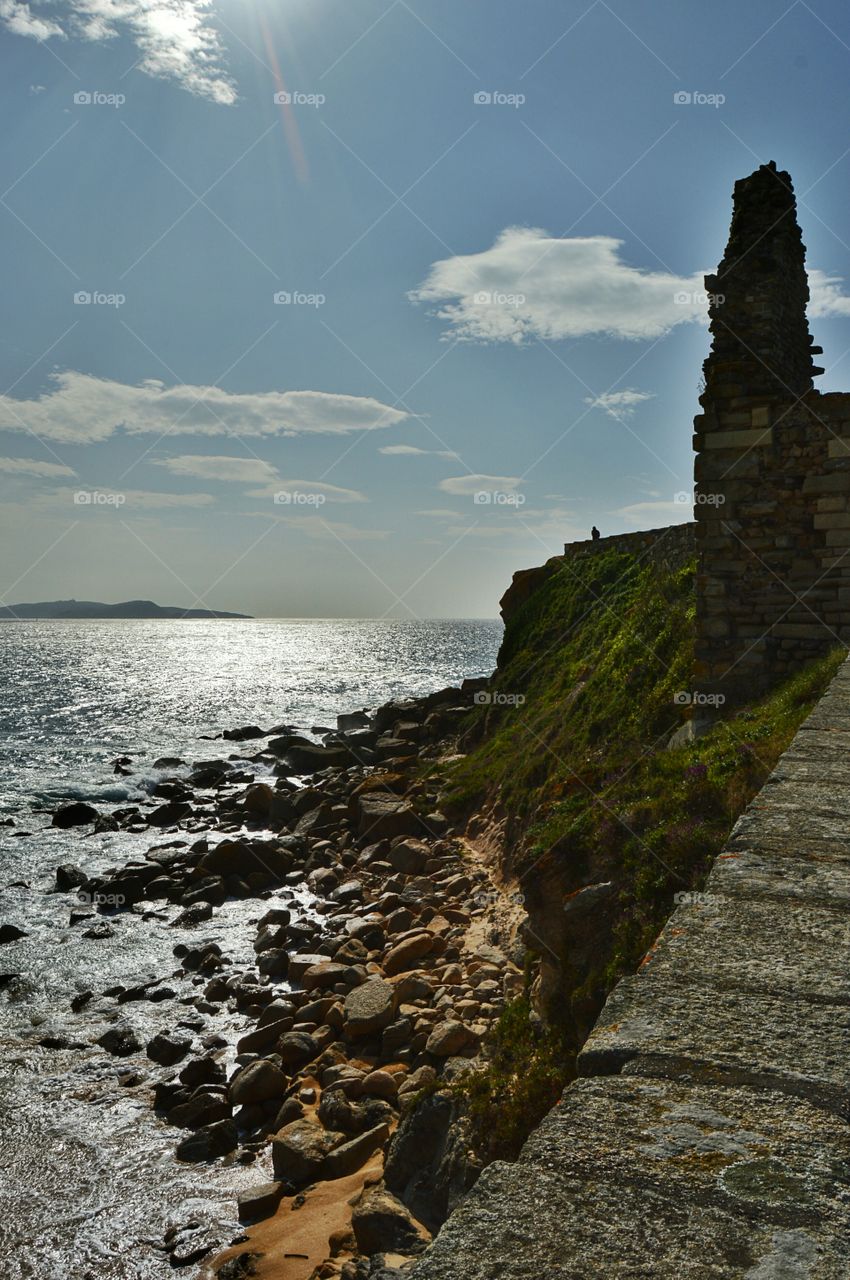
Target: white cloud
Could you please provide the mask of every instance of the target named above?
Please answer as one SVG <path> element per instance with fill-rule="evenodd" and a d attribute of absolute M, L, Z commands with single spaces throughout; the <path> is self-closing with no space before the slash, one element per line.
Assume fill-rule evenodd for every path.
<path fill-rule="evenodd" d="M 407 419 L 407 412 L 391 408 L 372 398 L 313 391 L 231 393 L 216 387 L 181 385 L 169 387 L 154 379 L 135 386 L 67 370 L 51 376 L 52 388 L 30 400 L 0 396 L 0 429 L 30 431 L 42 439 L 78 444 L 99 443 L 121 430 L 129 434 L 191 434 L 207 436 L 233 435 L 250 437 L 311 434 L 342 434 L 389 427 Z"/>
<path fill-rule="evenodd" d="M 477 254 L 461 255 L 434 262 L 425 281 L 407 296 L 416 303 L 437 304 L 436 315 L 448 325 L 447 336 L 465 341 L 522 343 L 531 339 L 558 340 L 596 334 L 634 340 L 658 338 L 682 323 L 706 322 L 707 302 L 702 271 L 685 276 L 633 267 L 621 259 L 622 240 L 606 236 L 557 238 L 538 228 L 507 227 L 490 248 Z M 814 269 L 809 274 L 812 297 L 811 317 L 850 315 L 850 298 L 842 293 L 843 280 Z"/>
<path fill-rule="evenodd" d="M 0 0 L 0 21 L 11 33 L 41 40 L 54 36 L 63 36 L 63 28 L 50 19 L 45 19 L 35 15 L 29 5 L 18 0 Z"/>
<path fill-rule="evenodd" d="M 76 474 L 73 469 L 66 465 L 26 458 L 0 457 L 0 472 L 14 474 L 53 478 L 63 476 L 71 477 Z"/>
<path fill-rule="evenodd" d="M 164 460 L 156 460 L 156 464 L 167 469 L 173 474 L 198 478 L 238 483 L 260 483 L 276 479 L 278 475 L 276 468 L 261 459 L 215 455 L 182 455 Z"/>
<path fill-rule="evenodd" d="M 124 35 L 133 41 L 140 55 L 136 66 L 149 76 L 173 81 L 192 94 L 223 104 L 233 104 L 237 96 L 233 80 L 225 69 L 222 42 L 211 20 L 212 0 L 34 0 L 34 6 L 19 0 L 0 0 L 0 23 L 15 34 L 43 40 L 53 37 L 81 39 L 88 42 L 98 42 Z M 43 16 L 35 11 L 42 8 L 50 13 Z"/>
<path fill-rule="evenodd" d="M 843 277 L 830 275 L 817 269 L 811 269 L 809 273 L 810 301 L 807 314 L 813 319 L 850 315 L 850 298 L 842 293 Z"/>
<path fill-rule="evenodd" d="M 421 516 L 441 520 L 447 519 L 454 520 L 458 518 L 459 513 L 450 509 L 440 508 L 435 508 L 416 511 L 415 514 Z"/>
<path fill-rule="evenodd" d="M 501 492 L 513 492 L 522 482 L 521 477 L 496 476 L 481 474 L 472 474 L 464 476 L 447 478 L 439 482 L 439 489 L 449 494 L 461 496 L 470 496 L 482 491 Z"/>
<path fill-rule="evenodd" d="M 655 397 L 654 393 L 644 392 L 632 389 L 626 389 L 618 392 L 609 392 L 596 397 L 586 397 L 584 402 L 593 407 L 600 408 L 610 416 L 621 421 L 634 415 L 637 405 Z"/>

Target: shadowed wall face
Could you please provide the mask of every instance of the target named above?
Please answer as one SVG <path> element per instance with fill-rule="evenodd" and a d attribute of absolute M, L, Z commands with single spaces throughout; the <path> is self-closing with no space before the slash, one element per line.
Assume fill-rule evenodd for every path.
<path fill-rule="evenodd" d="M 695 468 L 698 559 L 696 681 L 705 692 L 721 693 L 730 706 L 763 691 L 796 667 L 850 638 L 850 394 L 819 394 L 811 379 L 822 371 L 811 359 L 820 349 L 813 345 L 805 313 L 809 295 L 803 246 L 790 175 L 770 163 L 736 184 L 729 242 L 716 275 L 707 276 L 713 348 L 704 365 L 703 413 L 695 418 Z"/>

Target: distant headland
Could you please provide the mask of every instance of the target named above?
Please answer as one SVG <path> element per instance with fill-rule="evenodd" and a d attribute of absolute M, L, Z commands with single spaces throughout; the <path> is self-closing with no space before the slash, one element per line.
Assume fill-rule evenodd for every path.
<path fill-rule="evenodd" d="M 35 619 L 71 620 L 79 619 L 242 619 L 251 617 L 243 614 L 199 609 L 184 609 L 174 606 L 161 606 L 149 600 L 133 600 L 114 604 L 70 599 L 66 600 L 20 604 L 0 607 L 0 620 Z"/>

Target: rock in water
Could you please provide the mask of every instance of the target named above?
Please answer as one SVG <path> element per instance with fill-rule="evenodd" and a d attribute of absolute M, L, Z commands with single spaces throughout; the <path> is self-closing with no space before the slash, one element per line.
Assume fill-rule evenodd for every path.
<path fill-rule="evenodd" d="M 97 1039 L 96 1043 L 114 1056 L 125 1057 L 141 1051 L 142 1047 L 142 1042 L 136 1032 L 129 1024 L 121 1023 L 110 1028 Z"/>
<path fill-rule="evenodd" d="M 67 892 L 84 884 L 87 878 L 81 869 L 70 863 L 65 863 L 56 868 L 56 889 L 61 892 Z"/>
<path fill-rule="evenodd" d="M 173 1033 L 159 1033 L 147 1045 L 147 1056 L 153 1061 L 161 1065 L 170 1066 L 184 1057 L 190 1048 L 192 1041 L 192 1037 Z"/>
<path fill-rule="evenodd" d="M 74 802 L 69 804 L 62 806 L 54 812 L 52 823 L 53 827 L 68 828 L 78 825 L 85 825 L 93 822 L 100 816 L 97 810 L 92 806 L 82 802 Z"/>
<path fill-rule="evenodd" d="M 233 1120 L 222 1120 L 203 1127 L 191 1133 L 179 1143 L 175 1153 L 177 1158 L 184 1162 L 199 1162 L 208 1161 L 220 1156 L 228 1154 L 238 1146 L 238 1134 L 236 1125 Z"/>

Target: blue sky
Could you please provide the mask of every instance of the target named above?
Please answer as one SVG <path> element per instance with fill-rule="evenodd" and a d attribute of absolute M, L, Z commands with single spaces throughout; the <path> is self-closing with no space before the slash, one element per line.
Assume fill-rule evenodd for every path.
<path fill-rule="evenodd" d="M 0 592 L 3 600 L 140 597 L 275 616 L 492 616 L 514 569 L 541 562 L 595 523 L 606 533 L 685 520 L 692 483 L 691 425 L 707 343 L 700 275 L 717 264 L 728 232 L 733 181 L 772 158 L 795 179 L 813 286 L 812 330 L 825 349 L 823 391 L 850 386 L 850 112 L 850 16 L 838 0 L 736 3 L 507 0 L 165 0 L 0 0 L 2 198 L 0 210 Z"/>

